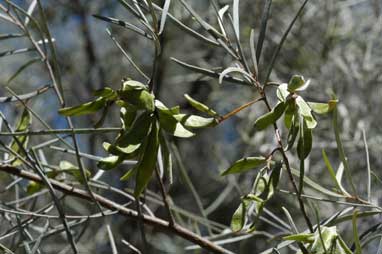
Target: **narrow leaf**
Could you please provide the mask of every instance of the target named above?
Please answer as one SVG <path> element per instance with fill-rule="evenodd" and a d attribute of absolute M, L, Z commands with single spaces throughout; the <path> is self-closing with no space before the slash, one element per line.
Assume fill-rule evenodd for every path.
<path fill-rule="evenodd" d="M 223 176 L 230 174 L 241 173 L 245 172 L 254 168 L 259 167 L 266 164 L 267 160 L 265 157 L 247 157 L 237 161 L 221 174 Z"/>
<path fill-rule="evenodd" d="M 101 97 L 93 101 L 87 103 L 72 107 L 68 107 L 60 109 L 59 110 L 58 112 L 62 115 L 67 116 L 78 116 L 95 113 L 104 107 L 105 107 L 106 103 L 106 99 Z"/>
<path fill-rule="evenodd" d="M 159 34 L 161 34 L 164 30 L 167 17 L 167 16 L 169 9 L 171 1 L 172 0 L 166 0 L 164 4 L 164 6 L 162 12 L 160 25 Z"/>
<path fill-rule="evenodd" d="M 190 96 L 187 94 L 184 95 L 184 96 L 187 100 L 190 105 L 197 110 L 201 111 L 202 112 L 206 113 L 212 116 L 216 116 L 218 115 L 214 110 L 210 108 L 206 105 L 194 99 Z"/>
<path fill-rule="evenodd" d="M 146 144 L 145 149 L 137 165 L 137 169 L 136 184 L 134 192 L 134 196 L 137 197 L 141 194 L 146 187 L 149 182 L 154 171 L 156 166 L 158 150 L 159 146 L 159 127 L 157 123 L 153 122 L 151 131 Z"/>

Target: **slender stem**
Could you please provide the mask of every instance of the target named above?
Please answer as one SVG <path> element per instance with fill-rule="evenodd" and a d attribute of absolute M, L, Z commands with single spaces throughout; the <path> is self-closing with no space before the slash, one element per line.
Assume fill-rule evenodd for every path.
<path fill-rule="evenodd" d="M 234 115 L 235 115 L 239 112 L 252 105 L 259 101 L 263 100 L 265 98 L 261 97 L 260 97 L 245 104 L 237 108 L 223 116 L 218 119 L 219 124 L 220 123 L 226 120 Z"/>

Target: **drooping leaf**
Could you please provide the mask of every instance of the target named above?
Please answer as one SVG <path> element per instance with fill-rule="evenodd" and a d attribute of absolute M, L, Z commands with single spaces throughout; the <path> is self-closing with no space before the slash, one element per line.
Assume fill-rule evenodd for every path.
<path fill-rule="evenodd" d="M 78 116 L 95 113 L 96 112 L 105 107 L 106 105 L 107 100 L 101 97 L 93 101 L 87 103 L 72 107 L 68 107 L 60 109 L 59 110 L 58 112 L 62 115 L 67 116 Z"/>
<path fill-rule="evenodd" d="M 303 121 L 303 127 L 304 128 L 300 129 L 300 136 L 298 141 L 297 150 L 298 156 L 300 160 L 303 160 L 309 155 L 312 148 L 312 130 L 308 128 L 308 127 L 305 121 Z"/>
<path fill-rule="evenodd" d="M 273 196 L 275 191 L 277 188 L 280 178 L 281 174 L 282 164 L 280 161 L 278 161 L 273 165 L 272 170 L 268 184 L 268 189 L 267 200 L 268 200 Z"/>
<path fill-rule="evenodd" d="M 279 102 L 271 111 L 258 118 L 255 123 L 255 126 L 257 130 L 262 130 L 269 126 L 269 125 L 273 124 L 281 117 L 284 112 L 286 105 L 287 104 L 283 102 Z"/>
<path fill-rule="evenodd" d="M 331 100 L 327 103 L 324 103 L 308 102 L 308 104 L 313 111 L 314 112 L 318 114 L 325 114 L 331 112 L 336 106 L 338 102 L 338 100 Z"/>
<path fill-rule="evenodd" d="M 293 118 L 293 121 L 290 129 L 288 133 L 287 141 L 288 147 L 287 145 L 287 150 L 290 150 L 293 146 L 298 135 L 300 127 L 299 120 L 299 118 L 297 114 L 295 114 Z"/>
<path fill-rule="evenodd" d="M 146 187 L 149 182 L 154 171 L 156 166 L 158 150 L 159 146 L 159 127 L 157 122 L 153 122 L 151 130 L 146 144 L 145 143 L 145 148 L 140 157 L 137 167 L 136 184 L 134 192 L 134 196 L 137 197 L 141 194 Z"/>
<path fill-rule="evenodd" d="M 284 119 L 284 122 L 287 129 L 290 129 L 292 126 L 293 120 L 294 122 L 294 117 L 298 117 L 296 115 L 297 108 L 293 100 L 291 100 L 287 102 Z"/>
<path fill-rule="evenodd" d="M 266 164 L 267 160 L 265 157 L 247 157 L 237 161 L 221 174 L 223 176 L 230 174 L 241 173 L 245 172 L 252 169 L 256 168 L 265 164 Z"/>
<path fill-rule="evenodd" d="M 147 137 L 149 132 L 152 125 L 153 117 L 151 113 L 146 113 L 141 114 L 134 122 L 132 126 L 126 131 L 121 134 L 117 139 L 115 143 L 116 149 L 126 154 L 129 154 L 135 151 L 140 147 L 142 143 L 144 138 Z"/>
<path fill-rule="evenodd" d="M 160 148 L 162 155 L 164 169 L 169 183 L 172 184 L 173 182 L 173 169 L 172 156 L 170 150 L 166 141 L 164 137 L 162 132 L 160 132 L 159 140 L 160 142 Z"/>
<path fill-rule="evenodd" d="M 231 228 L 233 232 L 237 232 L 243 229 L 246 219 L 246 215 L 249 202 L 248 200 L 242 200 L 239 206 L 234 213 L 231 220 Z"/>
<path fill-rule="evenodd" d="M 26 149 L 29 140 L 29 136 L 15 136 L 9 146 L 10 149 L 23 157 L 25 156 L 24 150 Z M 25 108 L 16 126 L 15 131 L 18 132 L 23 132 L 28 130 L 32 122 L 32 120 L 30 112 Z M 24 163 L 19 159 L 15 156 L 11 154 L 9 158 L 12 162 L 11 163 L 12 166 L 18 166 Z"/>
<path fill-rule="evenodd" d="M 120 112 L 120 118 L 123 130 L 129 130 L 136 117 L 137 113 L 136 109 L 135 108 L 133 109 L 130 107 L 121 107 Z"/>
<path fill-rule="evenodd" d="M 301 96 L 298 96 L 296 99 L 296 103 L 299 109 L 299 112 L 303 117 L 306 123 L 308 128 L 311 129 L 315 128 L 317 125 L 317 123 L 314 117 L 311 112 L 313 111 Z"/>
<path fill-rule="evenodd" d="M 184 95 L 184 96 L 187 100 L 190 105 L 195 108 L 195 109 L 208 114 L 212 116 L 216 116 L 218 115 L 215 111 L 204 104 L 194 99 L 187 94 Z"/>

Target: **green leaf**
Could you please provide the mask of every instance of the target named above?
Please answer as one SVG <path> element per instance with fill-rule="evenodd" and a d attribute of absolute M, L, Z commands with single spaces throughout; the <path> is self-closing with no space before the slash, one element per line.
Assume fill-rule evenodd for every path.
<path fill-rule="evenodd" d="M 234 213 L 231 220 L 231 228 L 233 232 L 237 232 L 243 229 L 246 219 L 246 212 L 248 207 L 249 201 L 247 200 L 242 200 L 239 206 Z"/>
<path fill-rule="evenodd" d="M 317 123 L 314 117 L 311 112 L 312 110 L 309 106 L 301 96 L 298 96 L 296 99 L 296 103 L 299 109 L 299 112 L 303 117 L 306 123 L 308 128 L 311 129 L 315 128 L 317 125 Z"/>
<path fill-rule="evenodd" d="M 211 127 L 216 125 L 217 124 L 217 120 L 214 118 L 206 118 L 195 115 L 177 114 L 178 115 L 173 115 L 176 120 L 180 122 L 187 128 L 196 128 L 194 129 L 200 128 Z"/>
<path fill-rule="evenodd" d="M 27 186 L 27 193 L 30 195 L 38 192 L 44 188 L 44 186 L 40 183 L 33 181 L 29 181 L 28 185 Z"/>
<path fill-rule="evenodd" d="M 108 87 L 104 87 L 104 88 L 99 89 L 94 92 L 94 96 L 102 97 L 109 100 L 114 100 L 116 99 L 118 95 L 117 94 L 112 88 Z"/>
<path fill-rule="evenodd" d="M 293 75 L 289 82 L 288 83 L 288 91 L 291 92 L 300 91 L 304 90 L 309 86 L 310 80 L 306 81 L 305 80 L 303 76 L 299 75 Z"/>
<path fill-rule="evenodd" d="M 300 136 L 298 141 L 297 150 L 298 156 L 300 160 L 303 160 L 309 155 L 312 148 L 312 130 L 307 127 L 306 121 L 303 121 L 303 127 L 301 131 L 300 129 Z"/>
<path fill-rule="evenodd" d="M 26 148 L 29 140 L 29 136 L 14 136 L 9 146 L 10 149 L 23 157 L 25 157 L 25 155 L 24 151 Z M 16 132 L 23 132 L 28 130 L 32 122 L 32 119 L 29 111 L 25 108 L 16 126 L 15 131 Z M 9 158 L 11 161 L 12 159 L 11 165 L 14 166 L 18 166 L 24 163 L 19 159 L 15 156 L 11 154 Z M 15 140 L 17 138 L 18 142 Z M 21 145 L 22 147 L 19 146 Z"/>
<path fill-rule="evenodd" d="M 169 110 L 164 110 L 159 108 L 158 112 L 160 125 L 164 130 L 174 136 L 182 138 L 186 138 L 193 137 L 195 134 L 185 128 L 182 123 L 181 123 L 173 116 Z"/>
<path fill-rule="evenodd" d="M 290 129 L 288 133 L 287 142 L 287 149 L 285 150 L 290 150 L 293 146 L 300 129 L 299 118 L 297 114 L 295 114 L 293 118 L 293 121 Z"/>
<path fill-rule="evenodd" d="M 290 129 L 293 123 L 294 117 L 298 116 L 297 115 L 297 109 L 296 105 L 293 100 L 291 100 L 287 102 L 286 110 L 285 111 L 284 122 L 287 129 Z"/>
<path fill-rule="evenodd" d="M 284 102 L 286 102 L 289 95 L 290 95 L 290 91 L 289 93 L 287 86 L 288 88 L 288 84 L 284 83 L 283 83 L 279 85 L 276 92 L 277 96 L 279 100 L 279 101 Z"/>
<path fill-rule="evenodd" d="M 129 81 L 125 81 L 122 86 L 122 91 L 141 90 L 148 90 L 148 86 L 140 82 L 132 80 L 127 80 Z"/>
<path fill-rule="evenodd" d="M 252 169 L 263 165 L 266 164 L 267 160 L 265 157 L 246 157 L 235 162 L 231 167 L 224 171 L 221 175 L 224 176 L 230 174 L 240 173 L 245 172 Z"/>
<path fill-rule="evenodd" d="M 277 188 L 281 174 L 282 164 L 280 161 L 278 161 L 273 165 L 272 170 L 268 184 L 268 189 L 267 200 L 268 200 L 273 196 L 275 191 Z"/>
<path fill-rule="evenodd" d="M 207 115 L 216 116 L 218 115 L 214 110 L 210 108 L 206 105 L 194 99 L 187 94 L 184 95 L 184 96 L 190 105 L 197 110 L 209 114 Z"/>
<path fill-rule="evenodd" d="M 137 171 L 137 166 L 134 166 L 134 167 L 128 170 L 129 171 L 125 173 L 120 179 L 122 181 L 126 181 L 130 179 Z"/>
<path fill-rule="evenodd" d="M 164 136 L 162 132 L 160 132 L 159 138 L 160 144 L 160 148 L 162 155 L 163 163 L 166 174 L 167 177 L 170 184 L 174 183 L 173 182 L 173 169 L 172 156 L 169 148 Z"/>
<path fill-rule="evenodd" d="M 255 123 L 255 126 L 257 130 L 262 130 L 269 126 L 269 125 L 273 124 L 281 117 L 285 110 L 286 105 L 287 104 L 283 102 L 279 102 L 271 111 L 258 118 Z"/>
<path fill-rule="evenodd" d="M 87 103 L 72 107 L 68 107 L 60 109 L 58 110 L 59 114 L 66 116 L 77 116 L 95 113 L 96 112 L 105 107 L 106 105 L 107 100 L 106 99 L 101 97 L 93 101 Z"/>
<path fill-rule="evenodd" d="M 325 164 L 328 170 L 330 175 L 336 186 L 338 190 L 341 190 L 341 184 L 337 181 L 336 174 L 333 168 L 325 151 L 325 149 L 322 149 L 322 154 L 324 161 Z"/>
<path fill-rule="evenodd" d="M 78 167 L 67 161 L 61 161 L 59 165 L 59 169 L 60 167 L 61 171 L 55 171 L 56 174 L 63 173 L 67 173 L 75 177 L 78 182 L 83 183 L 84 181 L 80 170 Z M 89 170 L 85 169 L 85 173 L 87 178 L 88 178 L 91 176 L 91 172 Z"/>
<path fill-rule="evenodd" d="M 357 226 L 357 220 L 358 210 L 355 210 L 353 214 L 352 220 L 353 230 L 353 237 L 355 246 L 355 250 L 356 249 L 354 253 L 356 254 L 360 254 L 362 253 L 362 249 L 361 245 L 358 231 Z"/>
<path fill-rule="evenodd" d="M 127 130 L 130 128 L 136 117 L 137 113 L 136 109 L 134 107 L 133 109 L 130 107 L 121 107 L 120 112 L 120 118 L 122 126 L 122 129 Z"/>
<path fill-rule="evenodd" d="M 122 156 L 113 156 L 115 155 L 104 158 L 97 163 L 97 166 L 102 169 L 105 170 L 109 170 L 113 169 L 122 163 L 124 159 Z"/>
<path fill-rule="evenodd" d="M 142 113 L 134 122 L 132 126 L 129 130 L 122 133 L 117 139 L 115 144 L 115 148 L 121 152 L 127 154 L 129 154 L 135 151 L 140 147 L 143 142 L 144 138 L 148 136 L 154 117 L 149 113 Z"/>
<path fill-rule="evenodd" d="M 135 86 L 131 87 L 130 85 L 125 86 L 125 83 L 123 89 L 117 92 L 121 99 L 122 99 L 126 102 L 135 106 L 141 109 L 147 110 L 151 112 L 155 109 L 154 103 L 154 99 L 155 99 L 154 95 L 145 89 L 140 87 L 141 86 Z"/>
<path fill-rule="evenodd" d="M 281 239 L 291 241 L 296 241 L 306 243 L 312 243 L 314 240 L 314 234 L 310 233 L 302 233 L 298 234 L 294 234 L 286 236 Z"/>
<path fill-rule="evenodd" d="M 314 112 L 318 114 L 325 114 L 330 112 L 335 109 L 336 106 L 338 102 L 338 100 L 330 100 L 328 103 L 324 103 L 308 102 L 308 104 L 313 111 Z"/>
<path fill-rule="evenodd" d="M 158 150 L 159 146 L 159 127 L 156 121 L 151 125 L 153 125 L 144 150 L 138 163 L 137 166 L 136 184 L 134 192 L 134 196 L 137 197 L 141 194 L 146 187 L 149 182 L 154 171 L 156 166 Z"/>

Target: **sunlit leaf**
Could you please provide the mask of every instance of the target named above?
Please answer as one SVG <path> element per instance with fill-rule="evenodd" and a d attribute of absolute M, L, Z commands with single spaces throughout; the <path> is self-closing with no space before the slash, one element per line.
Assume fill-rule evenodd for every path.
<path fill-rule="evenodd" d="M 243 229 L 244 225 L 245 225 L 247 208 L 248 208 L 249 201 L 245 200 L 242 200 L 239 206 L 234 213 L 231 220 L 231 228 L 233 232 L 237 232 Z"/>
<path fill-rule="evenodd" d="M 284 112 L 286 105 L 287 104 L 283 102 L 279 102 L 272 111 L 269 112 L 258 118 L 255 123 L 255 126 L 257 130 L 262 130 L 269 126 L 269 125 L 273 124 L 281 117 Z"/>
<path fill-rule="evenodd" d="M 300 91 L 304 90 L 309 86 L 310 82 L 310 80 L 306 81 L 305 80 L 303 76 L 299 75 L 293 75 L 291 79 L 289 80 L 288 85 L 288 91 L 291 92 Z"/>
<path fill-rule="evenodd" d="M 173 115 L 175 119 L 182 123 L 186 128 L 198 128 L 211 127 L 216 125 L 217 123 L 216 119 L 214 118 L 206 118 L 195 115 L 177 114 L 178 115 Z"/>
<path fill-rule="evenodd" d="M 204 104 L 194 99 L 187 94 L 184 95 L 184 96 L 187 100 L 190 105 L 196 109 L 200 111 L 208 114 L 212 116 L 216 116 L 218 115 L 215 111 Z"/>
<path fill-rule="evenodd" d="M 162 128 L 167 132 L 174 136 L 182 138 L 188 138 L 194 136 L 195 134 L 185 128 L 183 124 L 178 121 L 168 110 L 158 110 L 159 116 L 159 120 L 161 128 Z"/>
<path fill-rule="evenodd" d="M 221 174 L 221 175 L 225 176 L 224 175 L 239 173 L 242 173 L 252 169 L 256 168 L 265 164 L 266 164 L 267 160 L 265 157 L 247 157 L 237 161 Z"/>
<path fill-rule="evenodd" d="M 290 92 L 288 90 L 288 85 L 287 83 L 283 83 L 279 85 L 276 92 L 277 96 L 279 100 L 279 101 L 286 102 L 287 99 L 290 94 Z"/>
<path fill-rule="evenodd" d="M 112 88 L 108 87 L 105 87 L 98 90 L 97 89 L 94 93 L 93 92 L 94 96 L 102 97 L 109 100 L 113 100 L 117 98 L 117 94 Z"/>
<path fill-rule="evenodd" d="M 325 114 L 331 112 L 336 107 L 338 100 L 330 100 L 328 103 L 324 103 L 308 102 L 308 104 L 313 111 L 314 112 L 318 114 Z"/>
<path fill-rule="evenodd" d="M 123 158 L 122 156 L 113 156 L 115 155 L 104 158 L 97 163 L 97 166 L 102 169 L 105 170 L 109 170 L 113 169 L 122 163 L 124 159 Z"/>
<path fill-rule="evenodd" d="M 317 123 L 314 117 L 311 112 L 313 111 L 301 96 L 298 96 L 296 99 L 296 103 L 299 109 L 300 114 L 302 115 L 306 123 L 308 128 L 311 129 L 315 128 L 317 125 Z"/>

